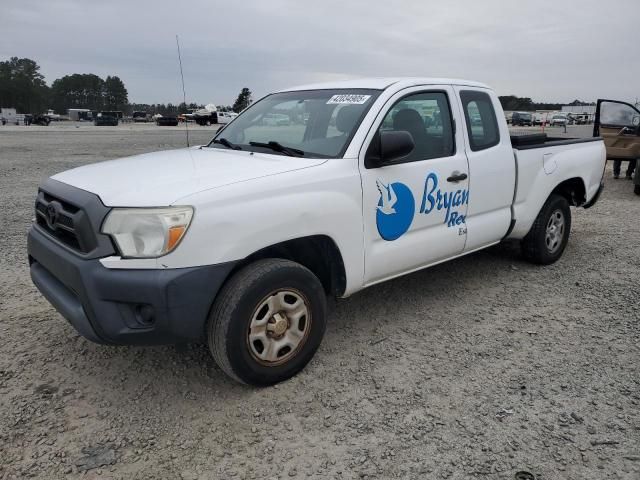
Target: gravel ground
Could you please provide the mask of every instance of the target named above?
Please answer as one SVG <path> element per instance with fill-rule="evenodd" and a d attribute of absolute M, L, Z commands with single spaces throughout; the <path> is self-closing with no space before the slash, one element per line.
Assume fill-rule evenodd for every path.
<path fill-rule="evenodd" d="M 631 182 L 612 179 L 609 165 L 603 198 L 592 210 L 574 210 L 573 232 L 563 259 L 551 267 L 538 267 L 522 262 L 514 245 L 503 245 L 371 288 L 335 304 L 323 344 L 311 364 L 296 378 L 272 388 L 254 389 L 232 383 L 217 368 L 203 345 L 146 348 L 97 346 L 81 338 L 37 292 L 28 279 L 25 233 L 30 223 L 37 184 L 47 176 L 72 167 L 113 157 L 183 146 L 184 134 L 178 129 L 142 125 L 107 127 L 65 125 L 46 127 L 0 127 L 0 201 L 4 256 L 0 256 L 0 423 L 0 479 L 29 478 L 196 479 L 239 478 L 390 478 L 513 479 L 520 470 L 532 473 L 536 479 L 640 479 L 640 337 L 639 332 L 640 198 L 633 196 Z M 193 127 L 191 143 L 204 143 L 213 130 Z"/>

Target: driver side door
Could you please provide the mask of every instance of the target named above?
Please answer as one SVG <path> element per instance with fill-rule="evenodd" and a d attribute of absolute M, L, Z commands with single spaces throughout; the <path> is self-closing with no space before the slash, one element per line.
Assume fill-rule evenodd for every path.
<path fill-rule="evenodd" d="M 640 111 L 631 104 L 619 101 L 600 99 L 597 104 L 594 128 L 594 136 L 603 136 L 608 160 L 631 160 L 640 158 Z"/>
<path fill-rule="evenodd" d="M 463 254 L 467 232 L 465 221 L 469 199 L 469 173 L 461 127 L 456 130 L 454 118 L 458 115 L 454 89 L 450 86 L 431 86 L 426 87 L 413 87 L 400 91 L 390 98 L 378 116 L 365 141 L 366 147 L 371 147 L 382 131 L 406 131 L 413 138 L 414 148 L 410 154 L 390 164 L 374 165 L 367 163 L 367 148 L 361 150 L 360 165 L 363 194 L 363 213 L 365 240 L 365 284 L 369 285 Z"/>

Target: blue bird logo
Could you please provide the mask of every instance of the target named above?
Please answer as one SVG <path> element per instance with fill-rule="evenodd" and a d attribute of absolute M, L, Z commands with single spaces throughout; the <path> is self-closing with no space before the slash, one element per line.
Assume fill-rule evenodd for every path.
<path fill-rule="evenodd" d="M 378 179 L 376 185 L 380 195 L 377 207 L 376 216 L 376 222 L 378 231 L 380 235 L 384 240 L 391 241 L 395 240 L 407 232 L 411 225 L 415 212 L 415 201 L 410 189 L 402 183 L 398 182 L 385 184 L 382 180 Z"/>

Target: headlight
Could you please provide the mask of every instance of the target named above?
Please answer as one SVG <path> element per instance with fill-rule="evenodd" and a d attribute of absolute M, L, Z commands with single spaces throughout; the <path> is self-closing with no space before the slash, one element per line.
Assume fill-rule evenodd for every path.
<path fill-rule="evenodd" d="M 111 236 L 117 245 L 122 257 L 150 258 L 162 256 L 172 251 L 180 242 L 187 230 L 193 215 L 193 207 L 170 207 L 168 208 L 114 208 L 108 215 L 102 227 L 102 232 Z"/>

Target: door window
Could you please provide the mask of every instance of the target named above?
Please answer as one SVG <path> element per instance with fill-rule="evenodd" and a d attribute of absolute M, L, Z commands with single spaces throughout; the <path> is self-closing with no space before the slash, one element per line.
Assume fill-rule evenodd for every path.
<path fill-rule="evenodd" d="M 601 103 L 600 122 L 602 126 L 623 127 L 637 127 L 640 123 L 640 112 L 630 105 L 622 103 L 606 102 Z"/>
<path fill-rule="evenodd" d="M 407 131 L 412 137 L 415 144 L 414 151 L 403 161 L 408 162 L 450 156 L 455 153 L 455 146 L 449 102 L 446 94 L 442 92 L 424 92 L 406 96 L 393 105 L 384 118 L 378 131 Z"/>
<path fill-rule="evenodd" d="M 494 108 L 490 97 L 487 93 L 476 91 L 461 91 L 460 95 L 463 106 L 470 145 L 472 151 L 477 151 L 486 149 L 497 145 L 500 141 L 498 125 Z M 530 118 L 526 118 L 520 113 L 520 118 L 525 121 L 530 121 Z"/>

